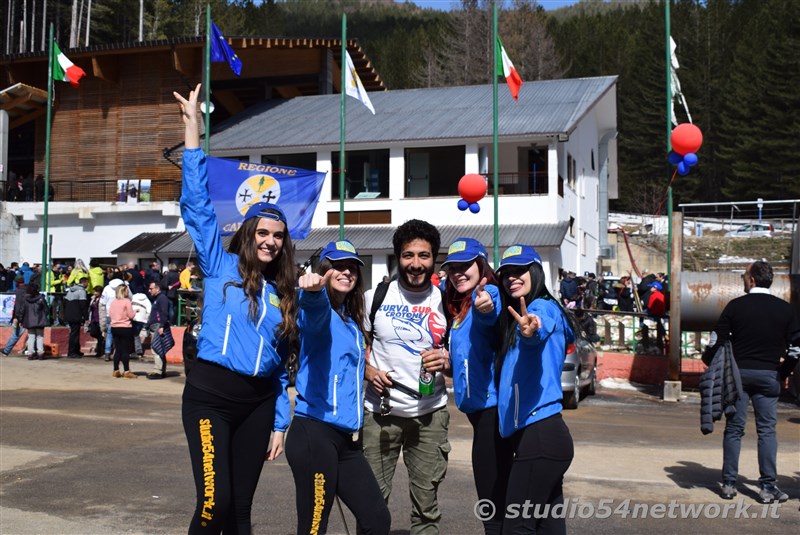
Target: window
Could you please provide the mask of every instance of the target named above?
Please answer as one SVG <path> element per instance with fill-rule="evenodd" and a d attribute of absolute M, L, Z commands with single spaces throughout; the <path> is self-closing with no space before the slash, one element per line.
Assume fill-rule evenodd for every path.
<path fill-rule="evenodd" d="M 292 154 L 261 155 L 261 163 L 291 167 L 313 171 L 316 170 L 316 153 L 296 153 Z"/>
<path fill-rule="evenodd" d="M 569 220 L 569 233 L 570 237 L 575 237 L 575 230 L 574 228 L 575 218 L 571 216 Z"/>
<path fill-rule="evenodd" d="M 405 154 L 406 180 L 405 197 L 450 196 L 457 195 L 458 187 L 458 182 L 465 173 L 465 145 L 445 147 L 431 147 L 406 149 Z"/>
<path fill-rule="evenodd" d="M 380 149 L 378 150 L 356 151 L 346 151 L 345 184 L 344 183 L 345 199 L 364 198 L 374 198 L 378 197 L 389 198 L 389 149 Z M 333 152 L 331 162 L 333 167 L 331 189 L 331 198 L 338 200 L 340 188 L 340 162 L 339 152 Z"/>
<path fill-rule="evenodd" d="M 569 152 L 567 155 L 567 183 L 570 188 L 574 190 L 576 181 L 576 161 Z"/>

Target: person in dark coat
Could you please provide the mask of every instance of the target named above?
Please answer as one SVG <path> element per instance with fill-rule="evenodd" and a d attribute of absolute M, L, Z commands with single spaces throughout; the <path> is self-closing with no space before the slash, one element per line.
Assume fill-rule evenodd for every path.
<path fill-rule="evenodd" d="M 743 393 L 735 403 L 734 410 L 727 414 L 723 443 L 723 457 L 721 497 L 731 499 L 737 494 L 736 487 L 742 438 L 744 434 L 749 404 L 752 400 L 756 424 L 760 490 L 757 498 L 764 504 L 787 501 L 788 495 L 777 488 L 777 404 L 782 384 L 800 360 L 800 320 L 791 304 L 769 293 L 773 280 L 773 270 L 769 263 L 757 260 L 743 274 L 744 294 L 727 304 L 711 334 L 710 345 L 703 359 L 706 363 L 721 345 L 730 339 L 734 358 L 739 370 Z"/>
<path fill-rule="evenodd" d="M 39 174 L 36 178 L 34 182 L 34 192 L 35 196 L 34 200 L 37 202 L 41 202 L 44 201 L 44 197 L 45 183 L 43 175 Z"/>
<path fill-rule="evenodd" d="M 28 339 L 27 343 L 28 355 L 28 360 L 44 360 L 46 357 L 44 353 L 44 329 L 48 324 L 47 316 L 48 306 L 45 297 L 39 293 L 39 285 L 32 283 L 25 286 L 26 292 L 21 308 L 20 322 L 24 328 L 28 330 Z"/>
<path fill-rule="evenodd" d="M 158 282 L 151 282 L 149 285 L 149 291 L 152 302 L 148 328 L 154 341 L 157 336 L 163 336 L 165 329 L 170 329 L 169 318 L 169 303 Z M 154 351 L 154 371 L 147 375 L 147 379 L 161 379 L 166 377 L 166 354 L 159 354 L 154 347 L 157 344 L 152 344 Z"/>
<path fill-rule="evenodd" d="M 11 352 L 16 344 L 25 332 L 24 328 L 20 322 L 20 318 L 22 313 L 22 308 L 26 294 L 26 289 L 24 283 L 24 279 L 22 275 L 15 276 L 15 300 L 14 307 L 12 311 L 12 330 L 11 335 L 5 346 L 0 352 L 3 356 L 8 356 Z"/>
<path fill-rule="evenodd" d="M 34 201 L 34 181 L 32 173 L 28 173 L 22 180 L 22 200 L 29 202 Z"/>
<path fill-rule="evenodd" d="M 82 276 L 78 283 L 68 288 L 64 300 L 64 318 L 70 329 L 68 347 L 68 358 L 81 358 L 83 354 L 80 349 L 80 334 L 81 326 L 88 320 L 88 302 L 86 290 L 89 281 L 88 277 Z"/>
<path fill-rule="evenodd" d="M 177 291 L 180 286 L 179 270 L 176 264 L 170 263 L 168 266 L 168 271 L 164 275 L 160 282 L 161 289 L 166 295 L 169 305 L 169 320 L 170 324 L 176 324 L 176 321 L 178 309 L 178 295 Z"/>

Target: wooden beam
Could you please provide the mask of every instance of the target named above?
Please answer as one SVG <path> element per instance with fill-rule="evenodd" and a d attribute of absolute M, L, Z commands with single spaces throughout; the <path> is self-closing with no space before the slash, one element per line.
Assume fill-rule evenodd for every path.
<path fill-rule="evenodd" d="M 172 52 L 173 65 L 176 71 L 192 79 L 200 75 L 201 69 L 201 53 L 202 49 L 194 48 L 175 48 Z"/>
<path fill-rule="evenodd" d="M 41 108 L 37 110 L 20 117 L 14 120 L 9 123 L 9 129 L 13 129 L 18 127 L 43 115 L 46 113 L 46 107 Z"/>
<path fill-rule="evenodd" d="M 120 67 L 121 59 L 110 56 L 92 56 L 92 69 L 94 77 L 102 79 L 109 82 L 115 83 L 119 83 Z"/>
<path fill-rule="evenodd" d="M 31 93 L 27 93 L 17 97 L 9 101 L 3 103 L 0 109 L 8 111 L 18 105 L 29 101 L 32 97 Z"/>
<path fill-rule="evenodd" d="M 245 106 L 232 91 L 216 90 L 213 94 L 214 98 L 230 115 L 234 115 L 244 110 Z"/>

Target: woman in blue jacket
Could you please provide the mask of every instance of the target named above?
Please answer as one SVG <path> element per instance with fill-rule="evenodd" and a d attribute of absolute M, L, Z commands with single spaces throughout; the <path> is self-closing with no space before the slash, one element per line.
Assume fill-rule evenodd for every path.
<path fill-rule="evenodd" d="M 497 394 L 494 363 L 495 357 L 494 331 L 501 309 L 500 294 L 494 273 L 488 262 L 486 249 L 479 241 L 469 238 L 457 238 L 448 249 L 448 255 L 441 267 L 446 271 L 445 302 L 452 320 L 450 339 L 451 366 L 456 406 L 466 414 L 473 427 L 472 458 L 473 475 L 479 500 L 490 500 L 494 507 L 481 512 L 485 534 L 499 535 L 502 531 L 503 518 L 502 509 L 505 503 L 505 492 L 513 454 L 508 441 L 499 435 L 497 412 Z"/>
<path fill-rule="evenodd" d="M 274 461 L 283 451 L 283 435 L 289 423 L 285 357 L 297 336 L 294 314 L 294 291 L 296 272 L 286 218 L 278 206 L 262 202 L 250 206 L 238 231 L 234 234 L 227 251 L 223 247 L 217 219 L 209 195 L 206 157 L 199 147 L 197 101 L 200 88 L 199 83 L 186 99 L 174 92 L 185 127 L 185 149 L 183 156 L 181 211 L 187 229 L 193 240 L 205 281 L 202 315 L 203 327 L 198 338 L 198 359 L 187 378 L 183 396 L 182 417 L 188 442 L 197 493 L 197 504 L 188 533 L 250 533 L 252 500 L 265 459 Z"/>
<path fill-rule="evenodd" d="M 562 481 L 573 457 L 573 442 L 569 431 L 561 416 L 562 407 L 561 372 L 565 357 L 566 345 L 574 341 L 573 320 L 546 288 L 541 258 L 532 246 L 514 245 L 504 252 L 498 272 L 501 280 L 505 310 L 498 324 L 498 332 L 501 337 L 497 354 L 496 369 L 500 376 L 498 391 L 498 413 L 500 434 L 511 441 L 514 457 L 507 485 L 503 533 L 565 534 L 566 528 L 565 518 L 554 518 L 550 513 L 555 505 L 563 502 Z M 510 515 L 511 507 L 521 508 L 525 504 L 532 504 L 526 516 L 521 509 Z"/>
<path fill-rule="evenodd" d="M 334 497 L 338 495 L 355 516 L 363 534 L 389 534 L 390 514 L 374 475 L 363 454 L 361 443 L 355 440 L 363 424 L 363 385 L 365 362 L 363 277 L 360 269 L 363 265 L 353 245 L 347 239 L 329 243 L 320 254 L 320 263 L 315 273 L 303 274 L 299 280 L 300 292 L 298 322 L 301 344 L 296 381 L 297 394 L 294 417 L 287 438 L 286 456 L 295 480 L 298 524 L 297 534 L 325 533 Z"/>

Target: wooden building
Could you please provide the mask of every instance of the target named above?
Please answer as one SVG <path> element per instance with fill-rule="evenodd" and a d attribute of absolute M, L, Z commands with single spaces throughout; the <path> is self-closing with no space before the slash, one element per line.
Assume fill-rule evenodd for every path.
<path fill-rule="evenodd" d="M 179 38 L 170 40 L 64 49 L 64 53 L 87 73 L 77 88 L 55 81 L 51 147 L 50 181 L 55 187 L 55 201 L 116 201 L 117 180 L 152 180 L 151 199 L 155 201 L 175 200 L 179 192 L 180 170 L 164 156 L 184 138 L 172 91 L 187 94 L 202 78 L 203 38 Z M 211 67 L 211 92 L 215 110 L 210 119 L 213 126 L 263 100 L 309 95 L 338 93 L 340 89 L 341 39 L 234 37 L 227 39 L 243 63 L 241 77 L 235 76 L 226 63 L 213 63 Z M 47 54 L 0 55 L 0 108 L 8 112 L 10 129 L 8 166 L 0 180 L 6 179 L 8 169 L 19 175 L 44 173 L 46 128 Z M 367 91 L 385 90 L 383 83 L 356 40 L 348 40 L 348 49 Z"/>

